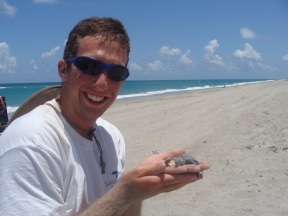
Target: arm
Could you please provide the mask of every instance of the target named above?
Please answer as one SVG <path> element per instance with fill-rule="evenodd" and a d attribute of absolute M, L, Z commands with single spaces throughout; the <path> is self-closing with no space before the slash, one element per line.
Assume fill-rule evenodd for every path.
<path fill-rule="evenodd" d="M 185 151 L 180 149 L 181 150 L 176 150 L 166 153 L 159 154 L 151 156 L 143 160 L 136 168 L 129 170 L 115 186 L 106 194 L 89 207 L 86 211 L 81 214 L 81 216 L 90 216 L 105 215 L 109 216 L 124 215 L 128 216 L 131 215 L 140 215 L 141 204 L 143 200 L 164 192 L 168 192 L 179 189 L 187 184 L 191 183 L 203 178 L 202 175 L 198 178 L 195 172 L 200 172 L 210 167 L 206 162 L 201 162 L 199 166 L 194 165 L 190 166 L 179 167 L 172 170 L 167 170 L 164 162 L 166 158 L 178 156 L 179 155 L 185 153 Z"/>
<path fill-rule="evenodd" d="M 133 205 L 130 206 L 122 216 L 141 216 L 141 212 L 142 202 L 138 202 L 140 203 L 137 203 Z"/>

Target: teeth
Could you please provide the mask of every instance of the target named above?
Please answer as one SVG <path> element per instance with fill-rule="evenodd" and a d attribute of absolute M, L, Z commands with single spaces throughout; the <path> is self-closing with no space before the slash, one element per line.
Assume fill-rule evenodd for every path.
<path fill-rule="evenodd" d="M 95 102 L 99 102 L 103 101 L 104 97 L 98 97 L 87 93 L 87 97 L 93 101 Z"/>

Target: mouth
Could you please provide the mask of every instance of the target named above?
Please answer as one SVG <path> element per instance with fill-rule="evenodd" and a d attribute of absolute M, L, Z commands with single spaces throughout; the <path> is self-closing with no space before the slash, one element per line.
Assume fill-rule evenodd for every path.
<path fill-rule="evenodd" d="M 96 96 L 91 94 L 87 92 L 86 93 L 87 99 L 88 97 L 91 101 L 99 103 L 103 101 L 105 98 L 104 96 Z"/>

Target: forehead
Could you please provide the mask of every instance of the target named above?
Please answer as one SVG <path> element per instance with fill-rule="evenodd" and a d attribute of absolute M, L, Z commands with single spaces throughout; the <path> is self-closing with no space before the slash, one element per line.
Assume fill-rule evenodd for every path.
<path fill-rule="evenodd" d="M 98 36 L 86 36 L 78 40 L 78 53 L 81 52 L 86 51 L 101 50 L 109 53 L 120 52 L 128 54 L 127 53 L 127 49 L 124 48 L 120 43 L 116 41 L 110 40 L 105 39 Z"/>

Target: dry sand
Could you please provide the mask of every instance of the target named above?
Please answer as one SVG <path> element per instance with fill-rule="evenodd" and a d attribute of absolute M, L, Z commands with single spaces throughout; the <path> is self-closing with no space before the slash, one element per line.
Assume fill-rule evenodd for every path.
<path fill-rule="evenodd" d="M 127 150 L 126 159 L 127 169 L 134 167 L 145 157 L 157 152 L 164 152 L 177 148 L 185 148 L 187 153 L 191 153 L 200 160 L 207 160 L 212 167 L 204 173 L 204 179 L 186 186 L 176 191 L 159 195 L 143 202 L 143 216 L 161 215 L 170 216 L 175 215 L 186 216 L 190 215 L 213 216 L 267 215 L 271 216 L 288 215 L 288 80 L 282 80 L 249 85 L 222 88 L 200 91 L 196 91 L 180 94 L 158 96 L 125 101 L 117 101 L 103 117 L 116 125 L 124 135 Z"/>

